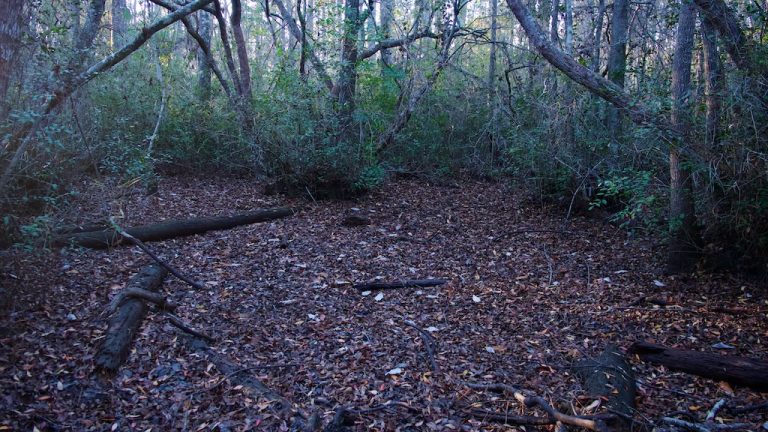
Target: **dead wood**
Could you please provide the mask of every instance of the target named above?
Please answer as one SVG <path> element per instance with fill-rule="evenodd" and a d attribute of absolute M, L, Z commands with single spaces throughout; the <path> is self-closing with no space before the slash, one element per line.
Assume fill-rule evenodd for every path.
<path fill-rule="evenodd" d="M 277 413 L 282 414 L 290 414 L 292 411 L 301 417 L 305 417 L 301 413 L 294 409 L 293 403 L 267 386 L 257 378 L 248 372 L 252 368 L 244 368 L 230 361 L 227 357 L 212 350 L 204 339 L 199 337 L 193 337 L 190 342 L 190 346 L 204 356 L 206 360 L 213 364 L 220 373 L 235 386 L 240 386 L 242 391 L 249 395 L 262 398 L 273 403 L 271 408 Z"/>
<path fill-rule="evenodd" d="M 630 347 L 630 352 L 639 356 L 641 360 L 665 366 L 671 369 L 688 373 L 720 381 L 726 381 L 732 384 L 744 386 L 760 391 L 768 391 L 768 363 L 743 357 L 721 355 L 689 350 L 683 350 L 671 348 L 646 342 L 637 342 Z"/>
<path fill-rule="evenodd" d="M 175 304 L 167 300 L 165 296 L 159 293 L 147 290 L 147 289 L 136 287 L 127 287 L 119 292 L 113 299 L 109 307 L 108 312 L 111 314 L 115 313 L 121 304 L 128 299 L 133 298 L 141 299 L 155 304 L 162 309 L 171 311 L 176 309 L 176 305 Z"/>
<path fill-rule="evenodd" d="M 184 275 L 174 267 L 167 263 L 158 256 L 140 240 L 135 237 L 124 230 L 112 221 L 115 231 L 120 235 L 140 248 L 144 252 L 160 265 L 170 272 L 172 275 L 185 282 L 194 288 L 200 290 L 205 289 L 203 285 Z"/>
<path fill-rule="evenodd" d="M 743 430 L 750 430 L 753 426 L 752 424 L 744 423 L 720 424 L 712 422 L 700 423 L 695 423 L 669 417 L 663 417 L 662 422 L 673 426 L 696 432 L 711 432 L 720 431 Z"/>
<path fill-rule="evenodd" d="M 186 324 L 178 317 L 166 311 L 165 315 L 169 323 L 175 327 L 195 337 L 200 338 L 204 340 L 208 343 L 216 342 L 214 338 L 208 335 L 193 329 Z"/>
<path fill-rule="evenodd" d="M 294 209 L 286 208 L 276 208 L 274 209 L 265 209 L 239 215 L 166 221 L 157 224 L 126 228 L 125 232 L 137 239 L 144 242 L 158 241 L 204 233 L 210 231 L 231 229 L 238 226 L 273 220 L 289 216 L 295 213 Z M 54 236 L 53 244 L 59 246 L 74 245 L 89 248 L 100 249 L 133 243 L 113 228 L 103 230 Z"/>
<path fill-rule="evenodd" d="M 147 304 L 140 298 L 132 297 L 122 302 L 110 319 L 108 329 L 102 345 L 95 357 L 95 365 L 98 370 L 115 373 L 128 357 L 133 339 L 139 329 L 148 309 Z M 130 280 L 126 289 L 132 289 L 136 288 L 152 292 L 158 290 L 167 274 L 167 272 L 163 267 L 155 265 L 148 265 Z"/>
<path fill-rule="evenodd" d="M 413 328 L 417 330 L 424 344 L 432 370 L 433 372 L 438 373 L 440 372 L 440 368 L 436 361 L 435 356 L 435 347 L 434 349 L 435 342 L 433 337 L 428 333 L 424 330 L 419 327 L 412 321 L 408 320 L 404 320 L 404 323 L 408 326 Z"/>
<path fill-rule="evenodd" d="M 607 399 L 606 405 L 609 411 L 618 415 L 617 422 L 613 425 L 615 431 L 631 431 L 633 422 L 632 418 L 635 411 L 636 386 L 634 373 L 631 366 L 627 361 L 624 356 L 615 345 L 609 345 L 598 358 L 581 361 L 576 364 L 577 372 L 583 379 L 585 388 L 591 396 Z"/>
<path fill-rule="evenodd" d="M 378 282 L 362 283 L 353 285 L 353 288 L 363 291 L 374 290 L 399 289 L 404 288 L 418 288 L 439 286 L 447 283 L 447 280 L 439 279 L 425 279 L 421 280 L 410 280 L 394 282 Z"/>
<path fill-rule="evenodd" d="M 590 416 L 574 416 L 563 413 L 557 410 L 553 407 L 543 398 L 528 391 L 523 390 L 504 384 L 497 383 L 491 384 L 469 383 L 465 383 L 466 386 L 473 389 L 488 390 L 501 392 L 511 396 L 525 407 L 529 408 L 538 407 L 547 413 L 547 417 L 529 416 L 519 416 L 518 423 L 514 424 L 528 424 L 537 425 L 561 423 L 567 425 L 575 426 L 595 431 L 613 431 L 617 416 L 609 414 Z M 503 413 L 498 413 L 499 416 L 509 418 L 514 416 Z M 479 410 L 482 414 L 494 414 L 491 412 L 487 412 Z M 477 410 L 468 411 L 468 413 L 475 416 L 472 412 Z M 532 423 L 522 423 L 522 421 L 529 421 Z"/>

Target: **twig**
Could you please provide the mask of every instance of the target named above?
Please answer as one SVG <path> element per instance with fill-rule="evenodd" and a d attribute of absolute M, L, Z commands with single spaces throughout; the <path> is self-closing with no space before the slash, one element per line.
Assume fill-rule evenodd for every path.
<path fill-rule="evenodd" d="M 122 290 L 114 297 L 108 308 L 109 314 L 114 313 L 121 304 L 128 298 L 138 298 L 155 304 L 159 307 L 164 310 L 172 311 L 176 309 L 176 305 L 170 301 L 167 300 L 162 294 L 135 287 L 130 287 Z"/>
<path fill-rule="evenodd" d="M 417 330 L 424 344 L 431 365 L 432 371 L 436 373 L 440 373 L 440 369 L 438 363 L 436 362 L 434 350 L 434 338 L 425 331 L 419 327 L 412 321 L 404 319 L 404 323 L 408 326 L 413 328 Z"/>
<path fill-rule="evenodd" d="M 204 340 L 208 343 L 212 343 L 216 341 L 214 338 L 205 334 L 195 330 L 186 325 L 180 318 L 173 314 L 169 312 L 164 313 L 170 324 L 174 326 L 187 333 Z"/>
<path fill-rule="evenodd" d="M 442 285 L 447 283 L 447 280 L 439 279 L 425 279 L 421 280 L 409 280 L 394 282 L 380 282 L 362 283 L 353 285 L 353 288 L 360 290 L 375 290 L 394 289 L 418 287 L 420 288 L 425 287 L 430 287 Z"/>
<path fill-rule="evenodd" d="M 669 417 L 663 417 L 661 422 L 696 432 L 708 432 L 734 430 L 747 430 L 752 429 L 753 425 L 746 423 L 720 424 L 711 423 L 707 424 L 699 423 L 694 423 Z"/>
<path fill-rule="evenodd" d="M 541 397 L 508 385 L 497 383 L 493 384 L 465 383 L 466 386 L 473 389 L 489 390 L 501 392 L 511 395 L 520 403 L 526 407 L 532 407 L 537 406 L 546 412 L 549 416 L 547 424 L 553 424 L 559 421 L 564 424 L 576 426 L 595 431 L 604 431 L 609 430 L 605 422 L 616 418 L 611 414 L 600 416 L 573 416 L 560 412 L 550 405 L 546 400 Z"/>
<path fill-rule="evenodd" d="M 113 218 L 110 217 L 110 221 L 116 231 L 122 236 L 130 241 L 137 246 L 160 265 L 165 268 L 173 275 L 196 289 L 203 290 L 204 286 L 198 282 L 195 281 L 186 276 L 185 276 L 172 266 L 164 261 L 160 258 L 140 240 L 128 233 L 115 223 Z"/>
<path fill-rule="evenodd" d="M 768 402 L 762 402 L 764 403 L 755 404 L 743 407 L 739 407 L 729 408 L 728 411 L 735 414 L 739 414 L 748 413 L 759 410 L 768 409 Z"/>
<path fill-rule="evenodd" d="M 726 399 L 721 399 L 716 403 L 708 413 L 705 420 L 707 422 L 712 422 L 719 411 L 724 407 L 726 403 Z"/>

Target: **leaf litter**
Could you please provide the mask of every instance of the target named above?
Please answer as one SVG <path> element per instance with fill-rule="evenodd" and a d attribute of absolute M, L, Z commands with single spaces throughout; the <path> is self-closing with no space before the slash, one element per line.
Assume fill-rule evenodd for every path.
<path fill-rule="evenodd" d="M 696 274 L 680 278 L 661 275 L 663 251 L 655 238 L 638 238 L 596 220 L 575 218 L 562 236 L 562 212 L 527 201 L 504 185 L 470 181 L 457 188 L 401 180 L 355 201 L 310 202 L 262 195 L 250 180 L 177 178 L 164 179 L 157 197 L 147 198 L 134 192 L 105 198 L 96 191 L 86 191 L 60 218 L 78 224 L 104 217 L 103 211 L 124 215 L 126 225 L 276 206 L 302 206 L 295 217 L 152 244 L 154 250 L 194 280 L 206 281 L 204 290 L 195 291 L 173 278 L 166 279 L 163 292 L 178 305 L 177 315 L 219 340 L 211 346 L 296 405 L 329 421 L 340 406 L 359 409 L 352 430 L 507 430 L 507 426 L 464 416 L 458 406 L 479 406 L 500 412 L 517 409 L 506 398 L 468 390 L 457 384 L 466 381 L 498 382 L 532 390 L 559 406 L 572 406 L 579 414 L 601 409 L 599 402 L 585 393 L 570 366 L 577 360 L 597 356 L 609 342 L 625 348 L 637 339 L 708 352 L 721 351 L 765 360 L 768 327 L 766 287 L 729 275 Z M 189 349 L 182 334 L 151 311 L 136 337 L 128 360 L 114 379 L 100 378 L 93 373 L 93 355 L 106 330 L 105 305 L 149 259 L 133 247 L 105 251 L 66 249 L 37 254 L 18 250 L 3 251 L 0 272 L 4 312 L 0 321 L 0 430 L 288 430 L 291 421 L 270 411 L 270 403 L 228 382 L 204 357 Z M 650 422 L 674 410 L 701 416 L 723 396 L 739 407 L 764 401 L 766 395 L 632 360 L 639 382 L 637 419 Z M 351 283 L 375 280 L 400 280 L 432 277 L 448 279 L 442 287 L 358 294 Z M 404 323 L 407 319 L 431 336 L 440 373 L 431 370 L 424 339 Z M 341 219 L 353 208 L 368 214 L 372 224 L 353 228 L 340 226 Z M 626 306 L 642 296 L 663 298 L 677 308 Z M 764 420 L 756 413 L 738 416 L 760 428 Z M 713 312 L 714 307 L 739 309 L 737 315 Z M 402 404 L 391 409 L 361 411 L 388 403 Z"/>

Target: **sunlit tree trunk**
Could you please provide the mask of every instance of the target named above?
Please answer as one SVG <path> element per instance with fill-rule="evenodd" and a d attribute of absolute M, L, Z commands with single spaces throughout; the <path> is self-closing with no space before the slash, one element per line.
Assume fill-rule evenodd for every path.
<path fill-rule="evenodd" d="M 628 37 L 629 17 L 629 0 L 614 0 L 611 24 L 611 41 L 608 58 L 608 78 L 620 87 L 624 87 L 626 66 L 626 46 Z M 607 110 L 607 125 L 610 136 L 610 146 L 614 155 L 618 152 L 618 148 L 620 144 L 623 131 L 621 116 L 615 107 L 609 106 Z"/>
<path fill-rule="evenodd" d="M 5 120 L 10 109 L 10 105 L 6 101 L 11 81 L 14 68 L 21 45 L 22 37 L 24 29 L 24 10 L 25 4 L 24 0 L 8 0 L 3 2 L 0 8 L 0 122 Z"/>
<path fill-rule="evenodd" d="M 668 270 L 673 273 L 690 270 L 695 263 L 696 258 L 697 234 L 691 168 L 686 153 L 690 150 L 691 130 L 690 96 L 691 90 L 691 68 L 695 21 L 694 5 L 687 2 L 681 2 L 672 71 L 672 110 L 671 121 L 678 133 L 679 137 L 670 148 L 669 162 L 670 174 L 670 234 Z"/>

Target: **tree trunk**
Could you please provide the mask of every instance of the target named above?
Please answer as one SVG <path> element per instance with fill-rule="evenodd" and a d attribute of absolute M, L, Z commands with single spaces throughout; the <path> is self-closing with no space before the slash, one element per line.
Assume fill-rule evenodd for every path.
<path fill-rule="evenodd" d="M 358 51 L 357 36 L 360 23 L 359 0 L 344 0 L 344 17 L 342 41 L 341 62 L 336 87 L 336 99 L 337 103 L 340 140 L 351 138 L 352 117 L 355 107 L 354 97 L 357 77 L 356 66 Z"/>
<path fill-rule="evenodd" d="M 491 41 L 489 56 L 488 80 L 487 84 L 490 96 L 493 97 L 495 87 L 496 67 L 496 51 L 498 23 L 498 0 L 490 0 L 491 28 L 491 34 L 490 43 Z"/>
<path fill-rule="evenodd" d="M 672 110 L 671 121 L 680 138 L 674 142 L 670 149 L 669 161 L 670 175 L 670 212 L 669 216 L 670 236 L 668 262 L 668 272 L 675 273 L 689 271 L 696 262 L 698 237 L 696 223 L 691 170 L 685 154 L 691 140 L 690 98 L 691 88 L 691 67 L 695 20 L 694 5 L 683 2 L 680 7 L 677 35 L 672 70 Z"/>
<path fill-rule="evenodd" d="M 126 20 L 128 16 L 129 11 L 126 5 L 126 0 L 112 0 L 112 8 L 111 12 L 112 24 L 112 46 L 117 47 L 122 46 L 127 35 L 127 24 Z"/>
<path fill-rule="evenodd" d="M 706 109 L 705 138 L 705 143 L 707 150 L 712 151 L 717 146 L 720 118 L 720 107 L 724 84 L 722 67 L 720 57 L 717 46 L 717 37 L 713 24 L 703 16 L 701 18 L 701 30 L 704 60 L 703 64 L 704 68 L 704 90 Z"/>
<path fill-rule="evenodd" d="M 247 104 L 251 102 L 251 74 L 245 37 L 241 26 L 242 12 L 241 0 L 232 0 L 232 13 L 230 20 L 235 41 L 240 74 L 241 96 L 244 99 L 240 102 Z"/>
<path fill-rule="evenodd" d="M 211 86 L 211 64 L 209 60 L 209 56 L 205 51 L 204 46 L 210 47 L 212 35 L 212 19 L 210 14 L 205 11 L 198 11 L 198 33 L 205 44 L 198 47 L 196 53 L 198 68 L 198 90 L 200 99 L 204 102 L 210 100 Z"/>
<path fill-rule="evenodd" d="M 630 349 L 631 353 L 639 355 L 640 359 L 644 361 L 663 365 L 671 369 L 688 373 L 720 381 L 726 381 L 733 384 L 748 387 L 760 391 L 768 391 L 768 363 L 747 358 L 734 356 L 727 356 L 696 351 L 675 349 L 645 342 L 636 342 Z"/>
<path fill-rule="evenodd" d="M 25 0 L 6 0 L 0 8 L 0 124 L 5 120 L 10 109 L 10 104 L 6 102 L 14 68 L 21 45 L 22 37 L 24 29 L 24 17 L 26 16 L 24 12 L 25 4 Z"/>
<path fill-rule="evenodd" d="M 115 373 L 128 357 L 134 337 L 139 330 L 148 310 L 146 303 L 141 299 L 133 297 L 125 300 L 111 317 L 103 344 L 94 358 L 96 369 L 110 373 Z M 157 292 L 167 274 L 166 269 L 158 265 L 149 265 L 144 268 L 128 282 L 126 289 L 140 289 L 153 292 Z"/>
<path fill-rule="evenodd" d="M 158 241 L 204 233 L 209 231 L 230 229 L 238 226 L 273 220 L 293 215 L 295 211 L 289 208 L 276 208 L 256 211 L 240 215 L 168 221 L 152 225 L 139 226 L 125 229 L 126 233 L 144 242 Z M 133 244 L 130 240 L 126 239 L 114 229 L 105 229 L 97 231 L 77 233 L 55 236 L 53 240 L 54 245 L 65 246 L 70 244 L 88 248 L 98 249 L 118 246 L 122 244 Z"/>
<path fill-rule="evenodd" d="M 753 70 L 754 65 L 751 59 L 751 50 L 748 44 L 748 40 L 742 29 L 736 16 L 728 7 L 723 0 L 694 0 L 702 14 L 715 28 L 719 34 L 731 58 L 740 70 L 749 72 Z"/>
<path fill-rule="evenodd" d="M 620 87 L 624 87 L 626 67 L 626 48 L 629 26 L 629 0 L 614 0 L 611 24 L 611 43 L 608 58 L 608 78 Z M 609 106 L 607 110 L 607 126 L 610 136 L 610 147 L 614 156 L 617 156 L 619 146 L 622 141 L 623 130 L 621 118 L 620 114 L 617 108 Z"/>
<path fill-rule="evenodd" d="M 598 7 L 597 16 L 593 38 L 592 70 L 597 73 L 599 73 L 601 64 L 601 47 L 603 27 L 603 22 L 606 8 L 605 4 L 605 0 L 598 0 Z"/>
<path fill-rule="evenodd" d="M 624 111 L 635 123 L 655 126 L 665 133 L 675 134 L 674 128 L 664 119 L 656 114 L 645 105 L 631 97 L 620 87 L 614 83 L 603 78 L 593 71 L 582 65 L 555 47 L 549 40 L 541 28 L 524 5 L 521 0 L 507 0 L 507 4 L 520 23 L 533 47 L 551 64 L 557 68 L 574 81 L 583 86 L 591 92 Z"/>
<path fill-rule="evenodd" d="M 385 40 L 390 38 L 392 35 L 392 24 L 394 15 L 394 0 L 381 0 L 380 13 L 380 18 L 381 38 Z M 381 49 L 381 64 L 382 74 L 383 76 L 392 64 L 392 57 L 389 49 Z"/>

